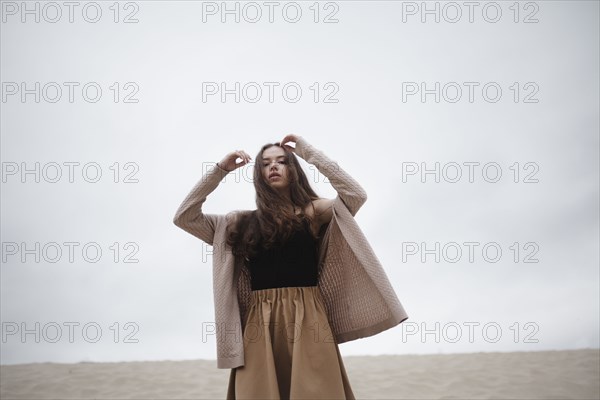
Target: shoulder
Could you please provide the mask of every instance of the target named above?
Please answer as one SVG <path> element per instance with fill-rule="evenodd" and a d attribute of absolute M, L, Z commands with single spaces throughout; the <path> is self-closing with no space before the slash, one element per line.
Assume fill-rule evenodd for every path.
<path fill-rule="evenodd" d="M 316 215 L 315 216 L 319 224 L 319 226 L 324 224 L 329 223 L 332 217 L 332 210 L 334 199 L 323 198 L 319 198 L 312 201 L 315 211 Z"/>
<path fill-rule="evenodd" d="M 228 224 L 231 223 L 236 223 L 241 220 L 247 220 L 253 216 L 255 215 L 255 210 L 234 210 L 229 212 L 225 215 L 225 219 Z"/>
<path fill-rule="evenodd" d="M 319 198 L 312 201 L 317 211 L 322 211 L 332 207 L 334 200 L 335 199 L 323 198 Z"/>

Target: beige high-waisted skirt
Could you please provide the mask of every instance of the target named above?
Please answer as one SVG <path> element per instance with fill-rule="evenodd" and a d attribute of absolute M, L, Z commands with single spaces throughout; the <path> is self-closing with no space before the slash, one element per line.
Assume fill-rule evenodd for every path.
<path fill-rule="evenodd" d="M 245 365 L 231 370 L 227 394 L 227 400 L 255 399 L 355 399 L 346 373 L 338 346 L 332 334 L 321 294 L 317 286 L 272 288 L 252 291 L 252 302 L 248 311 L 247 320 L 243 334 Z"/>

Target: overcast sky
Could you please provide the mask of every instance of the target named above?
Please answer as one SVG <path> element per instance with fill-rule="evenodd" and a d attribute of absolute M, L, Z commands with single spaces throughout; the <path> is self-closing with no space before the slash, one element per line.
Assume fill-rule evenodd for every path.
<path fill-rule="evenodd" d="M 263 144 L 281 140 L 287 133 L 297 133 L 338 163 L 366 189 L 368 200 L 355 216 L 410 317 L 408 321 L 381 334 L 339 345 L 343 355 L 357 355 L 555 350 L 599 347 L 599 7 L 597 1 L 569 1 L 507 2 L 477 2 L 472 10 L 460 3 L 428 2 L 428 10 L 439 10 L 439 21 L 422 9 L 422 2 L 358 1 L 277 3 L 269 22 L 269 8 L 263 3 L 227 3 L 230 10 L 239 7 L 240 19 L 222 12 L 221 3 L 140 1 L 112 6 L 113 2 L 81 3 L 72 10 L 28 2 L 29 14 L 22 9 L 22 2 L 2 2 L 1 49 L 2 264 L 1 281 L 2 363 L 154 360 L 216 358 L 215 336 L 203 335 L 214 320 L 211 247 L 172 224 L 175 211 L 207 167 L 232 150 L 243 149 L 254 157 Z M 250 164 L 226 177 L 203 205 L 208 214 L 255 208 Z M 319 196 L 333 198 L 336 190 L 312 166 L 301 162 Z M 68 242 L 76 242 L 71 263 Z"/>

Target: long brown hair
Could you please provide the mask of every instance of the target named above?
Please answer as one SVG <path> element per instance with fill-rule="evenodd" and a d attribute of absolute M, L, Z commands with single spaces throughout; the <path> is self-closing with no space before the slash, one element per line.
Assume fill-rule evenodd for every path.
<path fill-rule="evenodd" d="M 313 217 L 302 212 L 298 216 L 293 209 L 298 205 L 303 211 L 314 200 L 319 198 L 312 188 L 303 170 L 296 157 L 292 152 L 285 149 L 284 161 L 287 170 L 291 203 L 294 207 L 290 208 L 290 202 L 267 182 L 262 172 L 262 157 L 265 150 L 273 146 L 282 147 L 280 142 L 263 144 L 255 159 L 253 174 L 253 182 L 256 192 L 256 210 L 236 212 L 235 219 L 231 220 L 226 229 L 226 242 L 232 249 L 232 253 L 247 260 L 256 254 L 259 247 L 268 248 L 275 243 L 280 243 L 288 239 L 294 231 L 302 228 L 303 220 L 308 221 L 308 227 L 312 226 Z M 311 235 L 315 235 L 310 228 Z"/>

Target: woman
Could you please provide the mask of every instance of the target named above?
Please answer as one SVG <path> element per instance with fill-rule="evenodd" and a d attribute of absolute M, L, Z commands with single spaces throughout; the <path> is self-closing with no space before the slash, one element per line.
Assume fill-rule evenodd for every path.
<path fill-rule="evenodd" d="M 226 174 L 250 162 L 251 158 L 245 151 L 229 152 L 192 190 L 175 215 L 173 223 L 213 246 L 213 266 L 218 362 L 218 368 L 231 368 L 227 398 L 301 399 L 355 399 L 338 348 L 339 343 L 373 335 L 398 324 L 408 318 L 376 257 L 353 218 L 366 199 L 365 190 L 334 162 L 297 135 L 288 135 L 280 142 L 263 146 L 259 152 L 254 167 L 254 181 L 257 209 L 231 212 L 225 216 L 201 213 L 201 205 Z M 339 194 L 335 199 L 320 199 L 312 189 L 294 153 L 315 165 L 330 181 Z M 241 328 L 232 327 L 237 322 L 241 323 Z"/>

